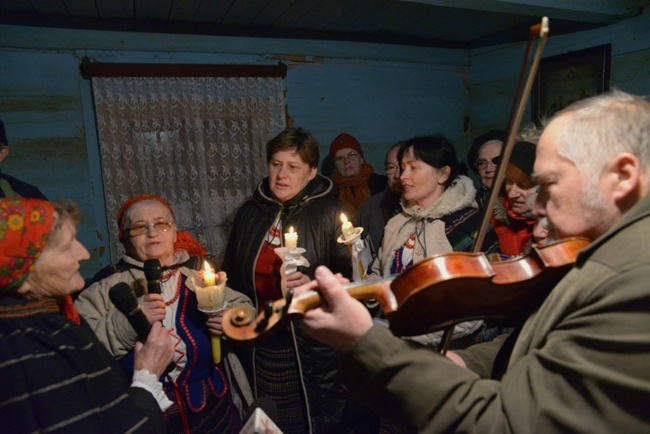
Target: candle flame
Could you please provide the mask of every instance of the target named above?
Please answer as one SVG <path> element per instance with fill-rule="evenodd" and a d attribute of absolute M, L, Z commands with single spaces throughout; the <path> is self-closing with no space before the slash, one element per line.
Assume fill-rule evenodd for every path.
<path fill-rule="evenodd" d="M 348 220 L 344 213 L 341 213 L 341 222 L 345 224 L 346 222 L 347 224 Z"/>
<path fill-rule="evenodd" d="M 291 226 L 289 230 L 289 233 L 293 234 L 294 232 L 294 230 L 292 226 Z"/>
<path fill-rule="evenodd" d="M 213 270 L 210 266 L 207 261 L 204 261 L 204 265 L 203 280 L 205 286 L 210 286 L 215 285 L 216 281 L 216 277 Z"/>

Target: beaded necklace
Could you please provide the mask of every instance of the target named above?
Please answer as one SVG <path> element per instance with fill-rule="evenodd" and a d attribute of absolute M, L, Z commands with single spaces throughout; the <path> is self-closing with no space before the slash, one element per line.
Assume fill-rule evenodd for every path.
<path fill-rule="evenodd" d="M 164 301 L 166 306 L 170 306 L 179 298 L 181 287 L 181 283 L 182 279 L 178 279 L 178 281 L 176 291 L 174 297 L 168 301 Z M 161 281 L 164 282 L 168 281 L 168 280 L 178 272 L 177 268 L 176 270 L 168 271 L 166 276 L 164 275 Z"/>

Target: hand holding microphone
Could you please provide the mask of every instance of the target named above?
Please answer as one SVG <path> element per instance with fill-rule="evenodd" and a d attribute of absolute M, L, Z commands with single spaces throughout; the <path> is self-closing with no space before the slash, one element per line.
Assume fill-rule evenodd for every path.
<path fill-rule="evenodd" d="M 145 369 L 158 378 L 170 372 L 176 367 L 173 361 L 174 351 L 169 332 L 159 322 L 155 322 L 153 325 L 145 343 L 137 341 L 134 351 L 134 370 Z"/>
<path fill-rule="evenodd" d="M 135 331 L 139 339 L 145 346 L 136 343 L 134 369 L 146 369 L 158 377 L 174 369 L 175 365 L 172 361 L 174 352 L 168 331 L 157 321 L 152 327 L 138 304 L 136 296 L 131 287 L 122 281 L 109 289 L 109 297 L 117 309 L 124 314 Z"/>
<path fill-rule="evenodd" d="M 120 282 L 109 289 L 109 298 L 118 310 L 124 314 L 142 342 L 146 341 L 151 329 L 151 325 L 142 311 L 137 301 L 135 294 L 130 285 L 124 282 Z"/>

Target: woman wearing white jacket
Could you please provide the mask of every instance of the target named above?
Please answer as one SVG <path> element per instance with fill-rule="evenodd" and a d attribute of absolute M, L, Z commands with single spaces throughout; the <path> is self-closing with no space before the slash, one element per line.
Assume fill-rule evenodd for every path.
<path fill-rule="evenodd" d="M 449 141 L 440 135 L 414 138 L 405 142 L 401 147 L 398 154 L 401 170 L 401 180 L 404 190 L 402 201 L 402 212 L 389 220 L 385 228 L 382 244 L 372 268 L 375 275 L 387 276 L 397 274 L 406 268 L 433 255 L 454 251 L 470 251 L 482 219 L 475 199 L 476 191 L 470 178 L 466 176 L 466 167 L 458 163 L 455 150 Z M 480 328 L 481 320 L 457 324 L 453 337 L 452 348 L 467 346 L 471 341 L 472 334 Z M 482 250 L 487 253 L 498 252 L 499 247 L 494 231 L 489 231 L 486 235 Z M 411 338 L 426 344 L 437 345 L 443 333 L 439 332 Z"/>

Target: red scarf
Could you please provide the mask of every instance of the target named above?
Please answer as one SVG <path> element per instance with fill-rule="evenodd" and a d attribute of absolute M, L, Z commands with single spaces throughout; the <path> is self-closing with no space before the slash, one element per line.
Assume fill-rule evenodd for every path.
<path fill-rule="evenodd" d="M 335 170 L 332 176 L 332 180 L 339 189 L 339 198 L 346 206 L 350 211 L 352 216 L 354 215 L 361 204 L 371 197 L 371 193 L 368 184 L 370 177 L 374 172 L 373 167 L 367 163 L 363 163 L 361 172 L 357 175 L 353 177 L 343 177 Z"/>
<path fill-rule="evenodd" d="M 530 240 L 536 220 L 515 214 L 512 210 L 507 198 L 503 197 L 502 201 L 506 209 L 509 219 L 508 223 L 492 218 L 492 224 L 497 235 L 500 247 L 501 253 L 511 256 L 518 256 L 522 254 L 526 245 Z"/>

